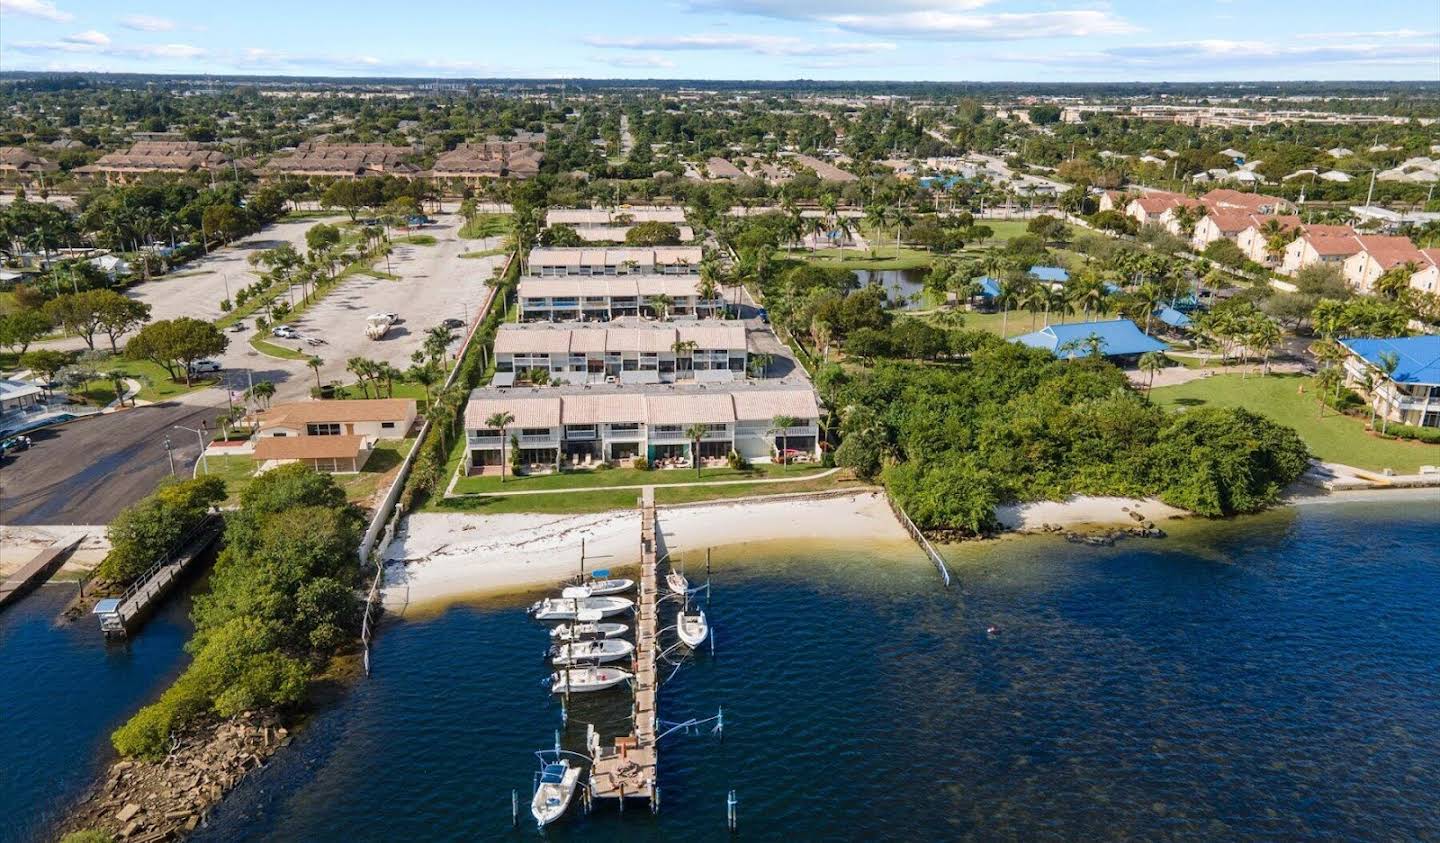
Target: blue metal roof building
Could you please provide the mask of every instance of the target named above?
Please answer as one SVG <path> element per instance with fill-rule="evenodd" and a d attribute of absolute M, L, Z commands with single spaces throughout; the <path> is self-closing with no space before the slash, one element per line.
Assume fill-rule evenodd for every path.
<path fill-rule="evenodd" d="M 1163 323 L 1172 327 L 1182 329 L 1188 329 L 1193 324 L 1193 320 L 1188 316 L 1172 307 L 1165 305 L 1155 311 L 1154 316 Z"/>
<path fill-rule="evenodd" d="M 980 289 L 982 296 L 993 299 L 999 297 L 1001 293 L 1001 289 L 1000 282 L 993 278 L 988 276 L 983 276 L 976 281 Z"/>
<path fill-rule="evenodd" d="M 1035 348 L 1042 348 L 1050 351 L 1058 357 L 1069 359 L 1088 356 L 1090 352 L 1085 345 L 1092 334 L 1099 338 L 1101 355 L 1107 357 L 1130 357 L 1149 352 L 1167 350 L 1166 344 L 1146 335 L 1128 318 L 1106 321 L 1053 324 L 1035 332 L 1017 337 L 1013 341 Z"/>
<path fill-rule="evenodd" d="M 1037 266 L 1029 267 L 1028 273 L 1039 280 L 1048 283 L 1054 283 L 1063 284 L 1069 281 L 1069 273 L 1064 269 L 1060 267 L 1048 266 Z"/>
<path fill-rule="evenodd" d="M 1365 338 L 1341 339 L 1341 344 L 1371 365 L 1383 370 L 1382 354 L 1394 354 L 1399 364 L 1389 379 L 1397 383 L 1417 385 L 1440 385 L 1440 335 L 1422 335 L 1402 338 Z"/>

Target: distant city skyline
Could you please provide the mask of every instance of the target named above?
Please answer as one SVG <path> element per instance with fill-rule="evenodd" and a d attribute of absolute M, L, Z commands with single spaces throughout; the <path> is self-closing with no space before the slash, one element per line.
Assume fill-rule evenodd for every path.
<path fill-rule="evenodd" d="M 673 0 L 659 3 L 552 0 L 531 5 L 274 2 L 205 5 L 165 0 L 126 4 L 95 0 L 0 0 L 0 70 L 395 77 L 564 77 L 684 79 L 1107 82 L 1287 80 L 1440 80 L 1440 31 L 1421 3 L 1390 1 L 1257 4 L 1227 0 L 1185 5 L 1127 0 L 828 0 Z"/>

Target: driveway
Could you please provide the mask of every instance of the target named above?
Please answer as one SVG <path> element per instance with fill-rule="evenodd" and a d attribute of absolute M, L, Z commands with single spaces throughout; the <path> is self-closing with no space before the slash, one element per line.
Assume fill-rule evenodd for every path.
<path fill-rule="evenodd" d="M 0 471 L 0 525 L 107 524 L 124 508 L 149 493 L 161 479 L 171 472 L 163 441 L 170 438 L 176 475 L 188 478 L 200 450 L 194 434 L 172 428 L 175 424 L 197 429 L 202 422 L 213 429 L 216 417 L 226 405 L 223 393 L 209 389 L 203 395 L 219 402 L 214 405 L 168 402 L 87 418 L 29 434 L 34 443 L 30 449 L 6 458 Z"/>

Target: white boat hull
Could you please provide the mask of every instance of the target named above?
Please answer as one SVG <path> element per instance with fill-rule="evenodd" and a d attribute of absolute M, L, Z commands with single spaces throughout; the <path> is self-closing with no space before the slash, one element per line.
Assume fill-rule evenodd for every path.
<path fill-rule="evenodd" d="M 559 641 L 569 641 L 582 640 L 590 638 L 613 638 L 623 635 L 628 632 L 628 625 L 620 623 L 589 623 L 580 623 L 563 624 L 554 628 L 550 632 L 550 638 Z"/>
<path fill-rule="evenodd" d="M 684 643 L 692 648 L 698 648 L 708 636 L 708 621 L 703 611 L 699 611 L 693 615 L 681 614 L 677 620 L 677 634 Z"/>
<path fill-rule="evenodd" d="M 586 587 L 592 596 L 606 596 L 628 592 L 634 588 L 635 582 L 629 579 L 609 579 L 605 580 L 596 580 L 586 583 Z"/>
<path fill-rule="evenodd" d="M 683 575 L 672 571 L 666 578 L 666 583 L 671 592 L 678 595 L 682 595 L 688 592 L 688 581 Z"/>
<path fill-rule="evenodd" d="M 605 690 L 624 684 L 632 678 L 632 673 L 612 667 L 580 667 L 558 670 L 551 675 L 551 689 L 553 693 L 581 693 Z"/>
<path fill-rule="evenodd" d="M 620 660 L 632 655 L 635 646 L 628 641 L 617 639 L 601 639 L 597 640 L 576 642 L 563 644 L 556 648 L 551 661 L 558 666 L 564 665 L 597 663 L 602 664 Z"/>
<path fill-rule="evenodd" d="M 629 611 L 633 608 L 633 601 L 626 598 L 608 597 L 590 597 L 573 599 L 559 598 L 547 598 L 532 604 L 531 613 L 537 620 L 547 621 L 558 620 L 574 620 L 579 612 L 584 611 L 598 612 L 598 617 L 608 617 Z"/>
<path fill-rule="evenodd" d="M 558 819 L 565 813 L 573 797 L 581 770 L 565 762 L 567 768 L 560 782 L 556 783 L 543 782 L 537 789 L 532 799 L 532 813 L 539 827 L 543 827 Z"/>

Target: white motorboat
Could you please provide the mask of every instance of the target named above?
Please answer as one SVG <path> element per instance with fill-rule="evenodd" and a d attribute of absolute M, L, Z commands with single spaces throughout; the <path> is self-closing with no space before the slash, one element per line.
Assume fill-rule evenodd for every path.
<path fill-rule="evenodd" d="M 603 597 L 573 597 L 545 598 L 532 605 L 530 612 L 535 619 L 544 621 L 559 620 L 575 620 L 580 612 L 590 610 L 598 612 L 600 617 L 608 617 L 631 610 L 634 604 L 632 600 L 625 598 L 607 596 Z"/>
<path fill-rule="evenodd" d="M 635 581 L 628 579 L 600 579 L 587 582 L 584 587 L 589 589 L 591 596 L 602 596 L 618 594 L 630 591 L 635 587 Z"/>
<path fill-rule="evenodd" d="M 539 827 L 543 827 L 561 817 L 565 812 L 573 797 L 581 772 L 579 767 L 572 765 L 568 759 L 562 759 L 557 762 L 543 765 L 541 773 L 540 783 L 532 799 L 532 813 Z"/>
<path fill-rule="evenodd" d="M 680 639 L 691 648 L 697 648 L 708 637 L 708 622 L 703 610 L 697 609 L 694 614 L 681 611 L 677 619 L 677 633 Z"/>
<path fill-rule="evenodd" d="M 685 576 L 677 571 L 671 570 L 666 577 L 666 582 L 669 589 L 676 594 L 682 595 L 688 593 L 688 582 Z"/>
<path fill-rule="evenodd" d="M 563 624 L 554 628 L 550 632 L 550 638 L 562 642 L 582 640 L 597 638 L 614 638 L 625 634 L 628 630 L 628 626 L 621 623 L 614 623 L 581 622 L 570 624 Z"/>
<path fill-rule="evenodd" d="M 634 645 L 624 639 L 596 639 L 585 641 L 576 641 L 559 645 L 553 650 L 552 661 L 557 666 L 570 665 L 581 663 L 594 663 L 598 664 L 616 661 L 629 656 L 634 650 Z"/>
<path fill-rule="evenodd" d="M 628 682 L 632 677 L 632 673 L 613 667 L 590 666 L 566 668 L 552 673 L 550 685 L 552 693 L 575 693 L 605 690 Z"/>

